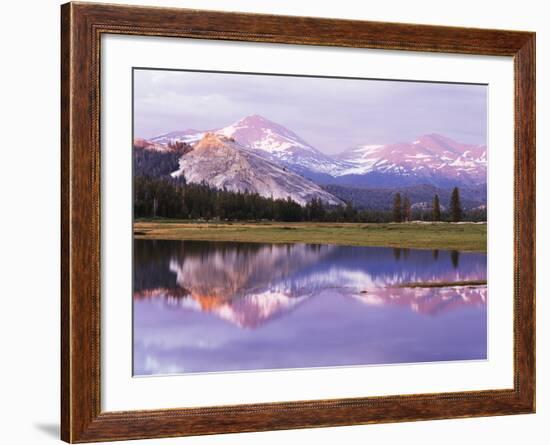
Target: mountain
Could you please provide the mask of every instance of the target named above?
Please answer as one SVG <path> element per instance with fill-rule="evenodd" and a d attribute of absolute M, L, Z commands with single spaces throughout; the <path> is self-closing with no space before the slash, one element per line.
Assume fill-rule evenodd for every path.
<path fill-rule="evenodd" d="M 230 125 L 219 129 L 213 129 L 206 131 L 191 129 L 166 133 L 150 139 L 150 143 L 165 145 L 175 141 L 179 141 L 191 144 L 196 143 L 208 132 L 233 138 L 242 145 L 255 150 L 267 159 L 278 163 L 282 163 L 296 172 L 309 177 L 313 176 L 330 178 L 335 172 L 352 166 L 335 159 L 319 151 L 295 133 L 279 124 L 275 123 L 260 115 L 249 115 Z"/>
<path fill-rule="evenodd" d="M 430 134 L 419 137 L 416 141 L 382 145 L 363 145 L 347 151 L 338 156 L 340 160 L 353 165 L 353 167 L 339 172 L 340 183 L 356 184 L 375 186 L 387 186 L 421 184 L 430 184 L 441 187 L 447 187 L 457 185 L 468 185 L 473 186 L 486 183 L 487 161 L 487 149 L 485 145 L 463 144 L 438 134 Z M 362 181 L 356 179 L 357 176 L 364 176 Z"/>
<path fill-rule="evenodd" d="M 181 157 L 179 161 L 179 169 L 172 173 L 173 177 L 183 176 L 188 183 L 200 183 L 205 182 L 212 187 L 237 192 L 248 191 L 266 197 L 272 197 L 276 199 L 285 199 L 289 197 L 299 204 L 304 205 L 313 199 L 319 199 L 328 204 L 334 205 L 341 204 L 340 200 L 314 183 L 281 165 L 271 162 L 250 149 L 242 146 L 235 139 L 214 133 L 206 133 L 203 138 Z"/>
<path fill-rule="evenodd" d="M 332 175 L 344 168 L 348 167 L 345 163 L 337 160 L 321 152 L 290 130 L 259 115 L 250 115 L 229 126 L 216 130 L 218 134 L 233 138 L 241 144 L 261 153 L 270 160 L 284 164 L 296 172 L 309 176 L 308 173 Z"/>
<path fill-rule="evenodd" d="M 464 144 L 438 134 L 423 135 L 412 141 L 378 145 L 360 145 L 335 156 L 323 153 L 292 131 L 259 115 L 249 115 L 226 127 L 211 130 L 208 132 L 234 139 L 238 144 L 249 149 L 265 159 L 283 166 L 319 184 L 331 184 L 360 187 L 389 188 L 426 184 L 443 188 L 458 186 L 476 187 L 486 183 L 487 149 L 485 145 Z M 167 146 L 176 142 L 183 142 L 192 145 L 197 144 L 207 132 L 201 130 L 189 129 L 167 133 L 150 139 L 149 143 L 159 146 Z"/>

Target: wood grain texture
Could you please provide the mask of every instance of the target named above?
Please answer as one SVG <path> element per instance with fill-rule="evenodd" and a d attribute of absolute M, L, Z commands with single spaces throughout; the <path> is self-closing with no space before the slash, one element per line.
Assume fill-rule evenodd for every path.
<path fill-rule="evenodd" d="M 61 7 L 61 124 L 62 166 L 61 189 L 62 212 L 61 273 L 61 436 L 66 442 L 83 442 L 329 426 L 448 418 L 533 413 L 535 408 L 535 34 L 526 32 L 459 28 L 326 19 L 94 4 L 68 3 Z M 514 303 L 514 389 L 504 390 L 343 399 L 218 407 L 122 412 L 101 412 L 100 391 L 100 148 L 99 138 L 100 88 L 99 70 L 101 37 L 103 33 L 350 47 L 513 56 L 515 69 L 515 249 Z"/>

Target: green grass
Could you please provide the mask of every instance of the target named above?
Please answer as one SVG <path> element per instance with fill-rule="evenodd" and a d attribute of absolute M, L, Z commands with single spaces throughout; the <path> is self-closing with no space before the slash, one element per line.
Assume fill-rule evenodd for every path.
<path fill-rule="evenodd" d="M 134 225 L 134 235 L 138 239 L 197 240 L 220 241 L 290 243 L 333 244 L 356 246 L 380 246 L 402 248 L 437 249 L 486 252 L 486 224 L 464 223 L 460 224 L 444 223 L 404 223 L 398 224 L 324 223 L 303 222 L 299 223 L 263 222 L 204 222 L 176 220 L 137 220 Z"/>

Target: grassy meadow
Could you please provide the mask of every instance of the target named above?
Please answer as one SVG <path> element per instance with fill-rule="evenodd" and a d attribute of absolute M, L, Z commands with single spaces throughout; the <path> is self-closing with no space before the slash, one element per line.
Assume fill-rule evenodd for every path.
<path fill-rule="evenodd" d="M 331 244 L 358 246 L 377 246 L 401 248 L 435 249 L 486 252 L 487 246 L 487 224 L 471 223 L 330 223 L 304 222 L 289 223 L 275 222 L 209 222 L 178 220 L 156 220 L 136 220 L 134 224 L 134 235 L 136 239 L 224 241 L 247 242 Z"/>

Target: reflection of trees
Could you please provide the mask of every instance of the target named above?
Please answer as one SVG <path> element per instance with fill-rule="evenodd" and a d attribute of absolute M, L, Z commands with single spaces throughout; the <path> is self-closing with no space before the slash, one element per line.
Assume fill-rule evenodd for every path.
<path fill-rule="evenodd" d="M 140 291 L 144 289 L 156 288 L 161 286 L 171 288 L 176 286 L 176 277 L 170 270 L 169 265 L 169 261 L 174 249 L 173 245 L 170 241 L 156 240 L 134 240 L 133 259 L 133 273 L 134 291 Z"/>
<path fill-rule="evenodd" d="M 460 252 L 456 250 L 452 250 L 450 254 L 452 264 L 455 269 L 457 269 L 459 265 L 459 262 Z"/>
<path fill-rule="evenodd" d="M 163 287 L 168 288 L 177 286 L 175 274 L 170 265 L 173 259 L 185 261 L 185 258 L 207 258 L 214 253 L 224 254 L 234 252 L 238 255 L 242 253 L 254 253 L 262 248 L 262 244 L 245 243 L 203 242 L 199 243 L 164 240 L 134 240 L 134 291 L 139 291 L 143 289 Z"/>
<path fill-rule="evenodd" d="M 396 261 L 400 260 L 401 256 L 401 248 L 393 248 L 393 254 Z"/>
<path fill-rule="evenodd" d="M 433 258 L 436 262 L 439 256 L 439 250 L 435 249 L 432 252 Z"/>

